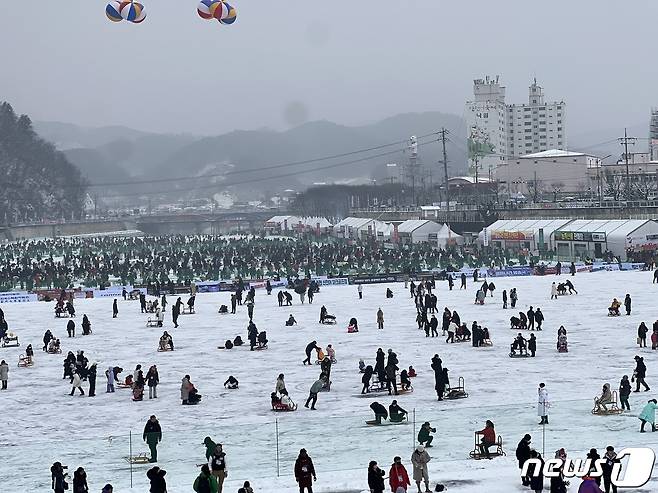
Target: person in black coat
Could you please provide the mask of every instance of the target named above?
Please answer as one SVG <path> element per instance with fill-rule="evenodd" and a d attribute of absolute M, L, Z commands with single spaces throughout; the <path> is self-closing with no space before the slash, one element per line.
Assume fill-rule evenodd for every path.
<path fill-rule="evenodd" d="M 95 397 L 96 380 L 97 372 L 97 367 L 96 363 L 92 363 L 92 364 L 87 370 L 87 379 L 89 383 L 89 390 L 88 397 Z"/>
<path fill-rule="evenodd" d="M 382 419 L 384 420 L 388 419 L 388 412 L 385 406 L 375 401 L 370 406 L 375 415 L 375 424 L 382 424 Z"/>
<path fill-rule="evenodd" d="M 311 360 L 311 355 L 313 351 L 318 349 L 317 343 L 318 342 L 314 340 L 307 345 L 305 349 L 306 359 L 302 360 L 304 365 L 309 364 L 307 365 L 312 365 Z"/>
<path fill-rule="evenodd" d="M 86 472 L 81 466 L 74 472 L 72 489 L 72 493 L 88 493 L 89 489 L 88 489 Z"/>
<path fill-rule="evenodd" d="M 161 426 L 155 415 L 152 415 L 146 423 L 143 432 L 143 440 L 148 444 L 151 455 L 149 462 L 157 462 L 157 445 L 162 439 L 162 431 Z"/>
<path fill-rule="evenodd" d="M 624 302 L 624 304 L 626 311 L 626 315 L 631 315 L 631 308 L 632 302 L 631 298 L 629 294 L 626 294 Z"/>
<path fill-rule="evenodd" d="M 75 323 L 73 320 L 69 320 L 67 324 L 67 329 L 68 337 L 75 337 Z"/>
<path fill-rule="evenodd" d="M 118 312 L 118 308 L 117 299 L 114 299 L 113 302 L 113 318 L 117 318 Z"/>
<path fill-rule="evenodd" d="M 528 342 L 528 350 L 531 354 L 531 357 L 535 357 L 536 349 L 536 342 L 537 342 L 536 338 L 534 334 L 531 334 L 529 339 Z"/>
<path fill-rule="evenodd" d="M 438 400 L 443 400 L 443 393 L 445 386 L 443 379 L 443 374 L 442 361 L 436 353 L 432 359 L 431 367 L 434 371 L 435 385 L 435 389 L 437 394 Z"/>
<path fill-rule="evenodd" d="M 374 371 L 372 366 L 368 365 L 365 369 L 362 378 L 363 388 L 361 394 L 363 394 L 367 393 L 369 388 L 371 379 Z"/>
<path fill-rule="evenodd" d="M 544 320 L 544 316 L 539 307 L 535 311 L 534 317 L 536 325 L 537 330 L 542 330 L 542 324 Z"/>
<path fill-rule="evenodd" d="M 368 485 L 371 493 L 383 493 L 385 490 L 385 485 L 384 481 L 385 471 L 381 470 L 378 466 L 376 461 L 370 461 L 368 468 Z"/>
<path fill-rule="evenodd" d="M 645 388 L 645 392 L 650 390 L 649 386 L 645 383 L 646 371 L 646 366 L 644 362 L 642 357 L 638 356 L 635 356 L 636 366 L 633 377 L 635 378 L 636 382 L 636 389 L 634 392 L 640 392 L 640 385 L 643 385 Z"/>
<path fill-rule="evenodd" d="M 613 493 L 617 493 L 617 486 L 612 483 L 612 475 L 614 464 L 620 462 L 612 446 L 606 447 L 606 452 L 603 457 L 605 461 L 601 466 L 603 474 L 603 480 L 606 493 L 609 492 L 611 486 Z"/>
<path fill-rule="evenodd" d="M 44 333 L 43 340 L 44 345 L 43 347 L 43 351 L 46 351 L 49 343 L 53 338 L 54 340 L 54 336 L 50 330 L 49 329 Z"/>
<path fill-rule="evenodd" d="M 91 324 L 86 314 L 83 314 L 82 327 L 83 331 L 83 335 L 90 335 L 91 333 Z"/>
<path fill-rule="evenodd" d="M 378 348 L 376 355 L 376 364 L 374 368 L 374 372 L 378 374 L 378 375 L 384 372 L 385 362 L 385 355 L 382 349 L 383 348 Z"/>
<path fill-rule="evenodd" d="M 521 440 L 517 446 L 516 451 L 516 456 L 518 463 L 518 467 L 522 470 L 525 463 L 530 458 L 531 454 L 530 442 L 531 444 L 531 435 L 526 434 Z M 523 486 L 528 486 L 530 483 L 530 478 L 527 476 L 521 476 Z"/>
<path fill-rule="evenodd" d="M 539 453 L 534 450 L 531 450 L 531 458 L 537 459 L 541 462 L 541 466 L 535 466 L 534 469 L 539 468 L 539 471 L 534 471 L 530 478 L 530 490 L 537 492 L 541 492 L 543 489 L 544 478 L 543 471 L 544 461 L 542 457 Z"/>
<path fill-rule="evenodd" d="M 66 466 L 62 466 L 61 462 L 55 462 L 51 467 L 51 487 L 55 493 L 64 493 L 67 488 L 68 490 L 68 484 L 66 481 L 66 474 L 64 470 Z"/>
<path fill-rule="evenodd" d="M 165 477 L 166 471 L 163 470 L 156 466 L 147 471 L 146 475 L 150 482 L 150 486 L 149 493 L 167 493 Z"/>

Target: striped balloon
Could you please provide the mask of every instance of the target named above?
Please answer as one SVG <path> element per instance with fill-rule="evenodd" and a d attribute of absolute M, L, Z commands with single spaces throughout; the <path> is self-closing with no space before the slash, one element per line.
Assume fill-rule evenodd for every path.
<path fill-rule="evenodd" d="M 110 21 L 117 22 L 122 21 L 121 8 L 121 2 L 117 1 L 112 1 L 106 5 L 106 15 Z"/>
<path fill-rule="evenodd" d="M 197 7 L 198 15 L 204 19 L 208 20 L 213 18 L 213 14 L 211 12 L 211 5 L 217 2 L 217 0 L 202 0 Z"/>
<path fill-rule="evenodd" d="M 123 19 L 134 22 L 138 19 L 144 20 L 142 15 L 144 11 L 144 7 L 141 3 L 131 2 L 122 8 L 121 13 Z"/>
<path fill-rule="evenodd" d="M 210 12 L 212 16 L 213 17 L 218 20 L 222 20 L 220 19 L 226 14 L 226 10 L 225 5 L 222 1 L 214 1 L 210 7 Z"/>
<path fill-rule="evenodd" d="M 236 20 L 237 14 L 235 8 L 229 4 L 223 1 L 224 5 L 224 14 L 220 20 L 219 18 L 219 23 L 228 25 L 233 24 Z"/>

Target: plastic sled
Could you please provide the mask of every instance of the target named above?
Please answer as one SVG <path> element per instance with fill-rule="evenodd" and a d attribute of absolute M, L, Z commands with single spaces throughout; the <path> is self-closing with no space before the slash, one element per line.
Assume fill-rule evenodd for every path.
<path fill-rule="evenodd" d="M 291 400 L 289 405 L 280 402 L 276 402 L 272 403 L 272 410 L 275 412 L 292 412 L 297 410 L 297 404 L 295 403 Z"/>
<path fill-rule="evenodd" d="M 326 316 L 322 322 L 321 323 L 325 325 L 334 325 L 338 322 L 336 322 L 336 318 L 332 316 Z"/>
<path fill-rule="evenodd" d="M 158 319 L 153 319 L 149 318 L 146 323 L 146 327 L 155 327 L 162 326 Z"/>
<path fill-rule="evenodd" d="M 514 349 L 510 349 L 509 357 L 514 358 L 523 358 L 528 357 L 530 356 L 527 350 L 527 348 L 518 349 Z"/>
<path fill-rule="evenodd" d="M 489 347 L 493 346 L 493 343 L 491 339 L 482 339 L 480 346 L 481 347 Z"/>

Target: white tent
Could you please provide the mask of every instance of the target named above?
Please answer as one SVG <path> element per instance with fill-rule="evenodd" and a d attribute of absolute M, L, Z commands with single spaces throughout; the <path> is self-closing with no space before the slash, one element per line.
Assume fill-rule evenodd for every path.
<path fill-rule="evenodd" d="M 464 242 L 464 238 L 460 235 L 451 230 L 451 229 L 447 224 L 443 224 L 441 229 L 436 233 L 431 233 L 429 237 L 430 242 L 436 242 L 437 248 L 445 248 L 448 246 L 456 244 L 461 246 Z"/>

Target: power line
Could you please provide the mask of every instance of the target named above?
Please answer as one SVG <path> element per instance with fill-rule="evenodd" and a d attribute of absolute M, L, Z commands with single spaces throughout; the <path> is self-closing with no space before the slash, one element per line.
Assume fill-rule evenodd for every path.
<path fill-rule="evenodd" d="M 303 160 L 264 166 L 259 168 L 236 170 L 223 173 L 208 174 L 200 176 L 194 176 L 141 180 L 135 180 L 120 182 L 112 182 L 89 184 L 88 187 L 126 186 L 129 185 L 159 183 L 174 182 L 197 180 L 205 180 L 216 177 L 223 177 L 233 175 L 255 173 L 274 169 L 278 169 L 331 160 L 383 149 L 398 145 L 404 144 L 408 141 L 404 140 L 381 145 L 338 154 Z M 436 135 L 436 132 L 417 137 L 421 139 Z"/>
<path fill-rule="evenodd" d="M 389 151 L 373 155 L 369 155 L 361 158 L 310 169 L 295 171 L 277 175 L 247 179 L 246 180 L 203 185 L 194 187 L 152 191 L 151 192 L 145 191 L 125 193 L 109 195 L 103 195 L 103 199 L 134 196 L 155 195 L 170 193 L 177 193 L 215 188 L 224 188 L 232 186 L 247 184 L 295 176 L 330 169 L 341 167 L 364 162 L 369 160 L 406 152 L 403 148 L 398 150 Z M 428 142 L 417 144 L 420 146 L 436 143 L 436 139 Z"/>

